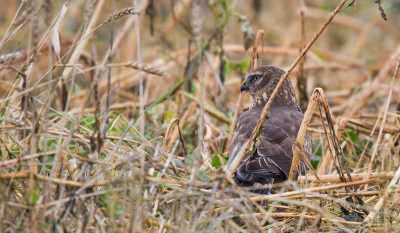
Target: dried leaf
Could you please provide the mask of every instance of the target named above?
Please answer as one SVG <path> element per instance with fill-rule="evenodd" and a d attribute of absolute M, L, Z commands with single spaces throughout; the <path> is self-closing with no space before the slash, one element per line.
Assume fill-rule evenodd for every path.
<path fill-rule="evenodd" d="M 64 4 L 62 8 L 58 19 L 57 20 L 56 25 L 55 23 L 54 29 L 52 41 L 53 47 L 55 52 L 60 59 L 60 41 L 58 33 L 59 27 L 60 24 L 63 18 L 64 17 L 67 10 L 67 8 L 65 4 Z"/>
<path fill-rule="evenodd" d="M 354 0 L 347 6 L 349 7 L 353 7 L 354 10 L 356 10 L 356 0 Z"/>
<path fill-rule="evenodd" d="M 382 18 L 386 21 L 387 21 L 387 17 L 382 7 L 381 6 L 382 1 L 380 0 L 376 0 L 375 3 L 377 3 L 379 5 L 379 9 L 381 13 Z"/>

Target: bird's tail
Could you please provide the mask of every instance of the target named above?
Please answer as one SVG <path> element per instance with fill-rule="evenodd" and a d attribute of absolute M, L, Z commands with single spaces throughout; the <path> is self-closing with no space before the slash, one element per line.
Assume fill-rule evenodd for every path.
<path fill-rule="evenodd" d="M 270 187 L 264 188 L 259 188 L 257 187 L 268 185 L 273 183 L 273 178 L 270 178 L 260 177 L 250 181 L 244 181 L 235 176 L 234 179 L 235 182 L 238 186 L 243 187 L 254 187 L 254 189 L 250 190 L 253 194 L 254 193 L 262 195 L 267 195 L 270 193 L 271 189 Z M 263 207 L 267 207 L 268 205 L 268 201 L 264 201 L 261 203 Z"/>

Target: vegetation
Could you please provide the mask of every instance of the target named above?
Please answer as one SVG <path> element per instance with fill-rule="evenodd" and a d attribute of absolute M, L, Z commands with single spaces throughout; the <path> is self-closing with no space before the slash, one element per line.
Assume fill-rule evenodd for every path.
<path fill-rule="evenodd" d="M 400 198 L 399 113 L 400 89 L 398 72 L 400 59 L 400 4 L 395 0 L 377 1 L 316 1 L 158 0 L 15 1 L 7 0 L 0 10 L 0 177 L 0 232 L 303 232 L 400 232 Z M 229 156 L 228 149 L 238 115 L 251 106 L 251 96 L 239 92 L 244 75 L 251 69 L 264 64 L 276 65 L 288 71 L 283 78 L 289 78 L 295 87 L 303 110 L 311 121 L 304 125 L 312 134 L 314 148 L 307 175 L 275 185 L 271 195 L 261 196 L 235 186 L 231 176 L 235 166 L 226 166 Z M 258 139 L 256 128 L 248 147 Z M 293 148 L 299 157 L 303 153 L 296 143 Z M 269 201 L 268 208 L 260 207 L 260 201 Z"/>

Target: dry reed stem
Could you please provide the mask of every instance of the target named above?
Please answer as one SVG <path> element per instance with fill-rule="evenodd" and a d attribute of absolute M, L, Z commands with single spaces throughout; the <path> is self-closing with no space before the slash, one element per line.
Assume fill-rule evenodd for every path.
<path fill-rule="evenodd" d="M 355 181 L 351 182 L 337 184 L 320 187 L 310 188 L 287 192 L 280 194 L 276 194 L 266 195 L 255 197 L 250 197 L 245 200 L 255 202 L 270 200 L 273 200 L 278 198 L 289 197 L 297 195 L 310 193 L 314 192 L 318 192 L 330 190 L 336 190 L 342 188 L 361 185 L 364 184 L 369 183 L 373 183 L 377 182 L 377 179 L 370 179 L 368 180 Z M 235 202 L 240 200 L 238 198 L 234 198 L 232 199 L 226 199 L 222 201 L 229 202 Z"/>
<path fill-rule="evenodd" d="M 363 23 L 351 16 L 349 16 L 345 14 L 342 14 L 338 16 L 337 17 L 333 23 L 337 24 L 357 30 L 357 31 L 362 29 L 364 25 Z M 330 12 L 326 10 L 322 10 L 308 6 L 306 9 L 307 14 L 306 15 L 307 18 L 317 19 L 321 20 L 325 20 L 326 16 L 326 14 Z"/>
<path fill-rule="evenodd" d="M 341 182 L 340 177 L 340 176 L 336 174 L 334 175 L 318 175 L 319 179 L 324 183 L 333 182 Z M 380 173 L 370 173 L 370 174 L 369 178 L 380 179 L 392 179 L 394 175 L 394 172 L 384 172 Z M 298 183 L 311 182 L 313 182 L 317 181 L 316 177 L 312 176 L 299 176 L 297 180 Z M 367 173 L 351 173 L 351 176 L 353 181 L 357 181 L 364 180 L 364 179 L 367 175 Z"/>
<path fill-rule="evenodd" d="M 3 102 L 0 111 L 5 111 L 5 115 L 0 117 L 2 133 L 0 140 L 3 145 L 1 149 L 7 152 L 5 156 L 19 150 L 28 149 L 29 153 L 26 153 L 15 159 L 4 157 L 0 163 L 1 170 L 0 179 L 6 188 L 4 193 L 6 197 L 0 205 L 0 216 L 3 220 L 2 230 L 6 231 L 10 229 L 14 231 L 18 230 L 17 226 L 24 226 L 24 222 L 32 223 L 32 227 L 37 227 L 41 232 L 41 224 L 45 225 L 51 222 L 51 226 L 45 227 L 49 232 L 55 228 L 66 228 L 78 231 L 105 231 L 115 227 L 119 230 L 131 226 L 138 231 L 147 227 L 154 227 L 145 229 L 149 231 L 168 229 L 171 231 L 191 231 L 196 230 L 213 231 L 213 230 L 221 232 L 232 230 L 233 225 L 235 230 L 262 231 L 268 229 L 272 231 L 277 231 L 283 226 L 282 230 L 297 230 L 291 225 L 297 225 L 292 221 L 298 219 L 299 225 L 303 224 L 305 219 L 315 220 L 313 225 L 306 226 L 305 230 L 316 230 L 319 228 L 314 224 L 318 224 L 320 220 L 328 222 L 327 224 L 321 223 L 319 230 L 323 229 L 327 230 L 331 227 L 332 232 L 340 228 L 347 230 L 351 229 L 349 226 L 342 228 L 339 224 L 329 225 L 335 221 L 341 224 L 355 225 L 360 225 L 360 223 L 350 222 L 328 217 L 322 213 L 335 212 L 336 215 L 339 210 L 336 206 L 330 204 L 324 203 L 319 207 L 315 204 L 320 200 L 338 202 L 345 201 L 331 197 L 373 196 L 365 202 L 367 204 L 362 209 L 369 210 L 373 206 L 379 195 L 385 192 L 379 184 L 386 183 L 383 179 L 390 179 L 394 177 L 394 172 L 372 173 L 368 176 L 371 180 L 367 182 L 377 181 L 370 190 L 382 190 L 377 191 L 350 193 L 340 191 L 339 193 L 331 194 L 310 193 L 308 188 L 307 194 L 303 193 L 280 198 L 271 196 L 275 202 L 281 201 L 303 209 L 303 213 L 291 207 L 284 207 L 277 205 L 270 205 L 271 212 L 275 208 L 284 208 L 293 213 L 270 213 L 267 211 L 260 209 L 252 210 L 251 205 L 255 203 L 250 202 L 249 210 L 240 203 L 234 203 L 233 201 L 223 202 L 226 200 L 220 198 L 216 198 L 217 194 L 226 193 L 228 198 L 233 191 L 242 197 L 241 202 L 246 196 L 246 192 L 233 184 L 232 190 L 222 189 L 213 185 L 223 178 L 225 174 L 208 171 L 207 175 L 213 174 L 213 178 L 203 182 L 195 180 L 193 184 L 188 180 L 187 170 L 171 166 L 165 167 L 167 172 L 160 179 L 153 177 L 148 177 L 143 174 L 143 170 L 148 168 L 149 166 L 159 172 L 166 165 L 159 161 L 160 155 L 165 159 L 169 158 L 162 148 L 160 152 L 154 145 L 148 145 L 161 137 L 155 136 L 152 140 L 140 142 L 135 140 L 114 136 L 104 135 L 104 145 L 101 151 L 102 155 L 110 155 L 112 149 L 117 148 L 113 153 L 120 158 L 115 161 L 107 162 L 100 160 L 92 160 L 80 155 L 83 147 L 83 151 L 89 152 L 91 144 L 90 139 L 98 140 L 97 135 L 93 137 L 86 135 L 93 133 L 89 128 L 91 127 L 87 120 L 92 118 L 91 114 L 95 112 L 95 108 L 83 105 L 80 109 L 76 108 L 67 112 L 60 112 L 42 103 L 41 99 L 46 97 L 46 91 L 37 95 L 37 92 L 53 85 L 54 81 L 48 81 L 42 82 L 47 76 L 50 80 L 54 80 L 54 75 L 61 65 L 51 65 L 51 57 L 48 65 L 50 70 L 52 67 L 57 69 L 52 72 L 46 73 L 38 84 L 33 87 L 29 85 L 27 89 L 22 91 L 17 82 L 22 78 L 10 79 L 10 74 L 14 75 L 13 70 L 22 75 L 25 70 L 21 71 L 17 68 L 8 70 L 10 66 L 0 66 L 0 70 L 6 74 L 2 77 L 2 85 L 1 90 L 7 91 L 3 98 Z M 108 110 L 112 109 L 117 110 L 116 118 L 108 133 L 114 133 L 119 132 L 119 113 L 129 117 L 138 113 L 139 103 L 135 94 L 130 92 L 139 82 L 139 77 L 134 75 L 138 72 L 134 70 L 131 74 L 117 79 L 112 78 L 111 82 L 118 83 L 125 90 L 118 89 L 117 96 L 122 98 L 116 99 L 117 104 L 109 105 Z M 379 129 L 384 133 L 388 133 L 396 135 L 390 141 L 384 144 L 393 151 L 385 151 L 389 153 L 397 152 L 398 146 L 393 144 L 398 141 L 398 117 L 400 116 L 384 111 L 393 116 L 391 119 L 388 115 L 386 122 L 386 126 L 374 126 L 366 121 L 377 117 L 360 117 L 363 121 L 356 119 L 342 118 L 343 122 L 339 121 L 339 127 L 337 133 L 339 139 L 347 124 L 347 128 L 356 131 L 358 137 L 363 140 L 367 137 L 368 141 L 374 134 L 368 135 L 371 131 L 374 132 L 375 128 Z M 373 61 L 365 62 L 361 65 L 361 60 L 356 58 L 350 59 L 346 59 L 335 53 L 328 55 L 323 52 L 312 53 L 311 48 L 308 53 L 311 63 L 316 61 L 317 65 L 307 65 L 307 68 L 316 69 L 324 69 L 327 72 L 333 72 L 327 69 L 342 69 L 338 72 L 348 71 L 353 72 L 355 67 L 362 67 L 358 71 L 362 72 L 362 80 L 374 73 L 379 71 L 380 67 L 368 68 L 364 66 L 373 66 Z M 226 127 L 225 123 L 233 125 L 236 120 L 229 119 L 223 112 L 217 108 L 213 108 L 215 103 L 226 108 L 227 104 L 226 96 L 221 102 L 221 96 L 219 96 L 208 103 L 210 107 L 207 111 L 217 115 L 219 122 L 215 119 L 207 125 L 207 134 L 204 138 L 210 140 L 209 144 L 213 152 L 220 152 L 222 148 L 221 143 L 227 138 L 226 133 Z M 391 216 L 393 211 L 397 211 L 399 197 L 397 193 L 393 194 L 393 191 L 389 190 L 387 195 L 381 202 L 383 203 L 375 214 L 383 217 L 375 221 L 382 224 L 372 224 L 373 227 L 381 227 L 387 232 L 398 225 L 400 214 L 396 221 L 388 220 L 387 216 Z M 40 142 L 42 147 L 42 141 L 58 139 L 60 142 L 67 141 L 62 147 L 72 147 L 72 144 L 77 143 L 74 149 L 66 148 L 59 150 L 40 153 L 36 153 L 36 148 L 32 149 L 26 148 L 29 143 L 35 136 Z M 33 111 L 36 108 L 31 108 L 27 110 L 28 118 L 25 122 L 17 117 L 21 111 L 21 107 L 17 105 L 21 96 L 31 96 L 34 104 L 38 104 L 46 109 L 36 117 Z M 165 67 L 173 68 L 173 76 L 181 75 L 180 70 L 182 66 L 181 58 L 170 54 L 181 54 L 182 49 L 174 48 L 179 50 L 176 52 L 171 52 L 167 54 L 158 61 L 164 58 Z M 28 184 L 31 191 L 33 186 L 40 188 L 40 200 L 35 204 L 26 205 L 25 197 L 32 197 L 25 191 L 28 191 Z M 46 53 L 51 51 L 51 47 L 44 46 L 38 49 L 28 49 L 23 58 L 11 61 L 15 64 L 25 59 L 31 59 L 34 50 Z M 165 141 L 165 145 L 175 142 L 179 134 L 178 128 L 169 127 L 167 135 L 171 137 L 161 138 Z M 353 89 L 348 89 L 345 94 L 335 94 L 330 105 L 334 108 L 338 102 L 354 94 Z M 348 138 L 344 138 L 347 142 L 348 147 L 342 150 L 348 149 L 349 155 L 359 155 L 358 151 L 351 151 L 363 149 L 352 142 Z M 192 115 L 190 110 L 197 109 L 196 99 L 192 104 L 194 109 L 187 109 L 182 115 L 179 121 L 179 128 Z M 341 182 L 339 175 L 323 175 L 319 177 L 322 183 L 333 182 Z M 290 52 L 294 51 L 293 56 L 297 54 L 296 49 L 290 49 L 289 44 L 286 48 L 279 48 L 273 47 L 270 52 L 284 53 L 286 55 L 292 56 Z M 300 176 L 297 180 L 299 183 L 312 185 L 317 180 L 316 176 L 310 175 L 308 177 Z M 331 59 L 336 61 L 340 58 L 345 65 L 336 64 L 327 62 L 320 62 L 314 57 L 321 54 L 327 59 Z M 46 165 L 50 163 L 46 160 L 58 153 L 61 158 L 58 162 L 54 164 L 52 169 L 46 169 Z M 81 171 L 81 176 L 77 175 L 78 179 L 66 175 L 72 171 L 68 168 L 71 164 L 76 169 Z M 149 122 L 147 131 L 154 130 L 153 134 L 159 134 L 159 128 L 161 122 L 154 122 L 157 128 L 153 128 L 153 122 Z M 63 164 L 62 176 L 54 179 L 50 178 L 59 165 Z M 197 134 L 191 130 L 197 121 L 193 121 L 188 128 L 189 133 L 185 133 L 188 138 L 188 142 Z M 76 114 L 81 117 L 75 128 L 67 129 L 65 122 L 76 124 L 70 119 L 75 119 Z M 122 204 L 123 214 L 117 222 L 114 216 L 117 212 L 113 209 Z M 364 173 L 352 173 L 351 176 L 354 181 L 360 181 L 368 174 Z M 168 103 L 171 111 L 175 111 L 176 106 L 180 109 L 179 100 L 174 101 L 172 98 Z M 398 165 L 398 158 L 395 156 L 391 156 L 391 161 L 384 159 L 385 166 L 389 161 L 389 166 Z M 42 71 L 41 67 L 39 68 L 40 63 L 35 63 L 36 69 L 34 66 L 28 67 L 30 74 L 35 75 L 35 69 L 39 70 L 39 76 Z M 100 71 L 105 68 L 101 65 L 96 64 L 83 71 Z M 103 198 L 103 194 L 111 200 L 111 205 L 101 203 L 97 203 L 98 198 Z M 245 218 L 245 224 L 230 220 L 231 216 L 239 216 Z M 375 99 L 382 98 L 381 94 L 388 89 L 387 85 L 381 84 L 382 89 L 374 97 Z M 141 164 L 137 157 L 138 153 L 142 153 L 146 151 L 145 163 Z M 7 219 L 16 216 L 15 227 L 8 227 Z M 226 87 L 238 82 L 231 75 L 225 83 Z M 81 92 L 77 88 L 77 93 L 83 93 L 83 95 L 76 94 L 76 96 L 82 96 L 93 90 L 92 86 L 85 89 Z M 141 221 L 147 225 L 139 224 L 131 219 L 128 218 L 132 216 L 140 216 Z M 221 204 L 219 210 L 214 213 L 210 207 L 215 204 Z M 105 49 L 95 48 L 93 53 L 105 54 Z M 64 82 L 70 82 L 71 75 L 58 78 Z M 323 133 L 325 131 L 315 128 L 309 128 L 311 132 Z M 149 112 L 149 119 L 153 120 L 153 116 L 160 117 L 161 112 L 157 112 L 158 115 L 153 115 L 153 112 Z M 157 52 L 153 55 L 158 55 L 160 51 L 159 48 L 164 52 L 162 45 L 157 45 Z M 146 192 L 149 184 L 154 186 L 154 191 Z M 111 172 L 111 176 L 117 175 L 122 178 L 116 178 L 108 179 L 109 175 L 107 172 Z M 77 226 L 86 224 L 87 219 L 87 227 L 84 229 L 74 228 Z M 104 83 L 99 83 L 98 88 L 102 85 L 104 90 L 109 85 Z M 21 136 L 20 132 L 26 128 L 27 135 Z M 192 0 L 177 1 L 176 5 L 187 2 Z M 36 168 L 42 167 L 41 173 L 37 174 Z M 120 29 L 121 41 L 127 32 L 122 33 Z M 145 87 L 152 91 L 151 86 L 147 82 Z M 211 2 L 211 7 L 218 13 L 216 7 Z M 51 150 L 50 146 L 39 151 L 44 151 Z M 78 189 L 80 193 L 87 192 L 84 194 L 77 194 L 73 192 Z M 349 160 L 350 166 L 355 164 L 354 160 Z M 133 58 L 124 59 L 116 58 L 125 62 Z M 66 67 L 77 67 L 73 64 L 67 64 Z M 124 187 L 113 188 L 114 184 L 123 186 Z M 256 214 L 249 214 L 258 210 L 262 213 Z M 353 86 L 364 88 L 360 83 Z M 135 17 L 131 17 L 124 23 L 124 28 L 130 19 Z M 121 141 L 126 142 L 125 146 L 120 146 Z M 74 157 L 75 163 L 67 161 Z M 11 100 L 9 105 L 5 107 L 7 100 Z M 213 132 L 219 134 L 218 138 L 215 138 Z M 320 124 L 313 124 L 313 127 L 320 127 Z M 374 101 L 373 104 L 380 104 L 380 101 Z M 313 133 L 313 138 L 318 139 L 317 135 Z M 354 171 L 360 172 L 357 165 Z M 36 133 L 30 133 L 35 129 L 39 131 Z M 68 53 L 73 53 L 74 47 L 72 48 Z M 81 88 L 80 83 L 77 83 L 76 87 Z M 343 111 L 343 105 L 340 105 L 340 111 Z M 208 156 L 207 150 L 205 150 L 204 156 Z M 218 49 L 225 44 L 218 44 Z M 176 156 L 172 154 L 171 158 L 177 159 Z M 230 35 L 224 31 L 223 36 Z M 157 38 L 160 42 L 165 38 Z M 114 50 L 118 46 L 114 42 Z M 123 98 L 133 100 L 127 102 Z M 292 199 L 300 199 L 292 203 Z M 83 102 L 89 102 L 87 97 Z M 196 142 L 190 142 L 195 147 Z M 393 201 L 387 200 L 393 196 Z M 244 52 L 242 44 L 240 50 Z M 120 143 L 113 143 L 116 139 Z M 311 204 L 311 208 L 308 208 L 307 204 Z M 332 157 L 329 150 L 326 152 Z M 182 15 L 186 12 L 184 7 Z M 106 59 L 110 50 L 108 48 Z M 333 135 L 330 131 L 325 133 Z M 323 164 L 329 160 L 325 160 L 321 163 Z M 216 54 L 210 53 L 210 57 Z M 296 69 L 295 67 L 291 72 L 293 73 Z M 213 86 L 209 90 L 214 91 Z M 54 112 L 50 115 L 46 112 Z M 184 157 L 178 157 L 182 161 Z M 272 218 L 280 218 L 278 221 Z M 117 67 L 114 71 L 120 70 Z M 216 13 L 214 17 L 219 17 Z M 167 82 L 162 79 L 162 83 Z M 74 93 L 72 98 L 76 98 Z M 301 146 L 297 148 L 301 151 Z M 154 148 L 156 152 L 152 154 Z M 372 218 L 370 224 L 374 222 Z M 141 3 L 148 1 L 142 0 Z M 85 119 L 81 118 L 84 114 Z M 130 197 L 130 193 L 135 193 L 131 196 Z M 317 72 L 326 72 L 321 70 Z M 3 87 L 9 85 L 9 88 Z M 342 187 L 333 187 L 337 189 Z M 247 193 L 250 196 L 255 195 Z M 106 115 L 103 119 L 108 118 Z M 92 186 L 99 184 L 97 187 Z M 321 212 L 320 216 L 316 215 Z M 269 221 L 268 225 L 265 220 Z M 192 54 L 192 50 L 188 51 Z M 282 54 L 280 58 L 284 58 Z M 258 64 L 255 60 L 254 64 Z M 396 87 L 393 91 L 397 91 Z M 111 120 L 114 116 L 110 116 Z M 345 125 L 341 128 L 341 124 Z M 234 131 L 234 127 L 230 128 Z M 343 145 L 347 144 L 343 141 Z M 68 166 L 64 169 L 64 165 Z M 386 209 L 382 209 L 384 205 Z M 316 214 L 311 214 L 315 211 Z M 126 78 L 130 76 L 133 78 Z M 225 179 L 231 181 L 231 179 Z"/>
<path fill-rule="evenodd" d="M 293 147 L 297 152 L 298 153 L 303 157 L 304 162 L 308 167 L 311 171 L 314 177 L 319 182 L 322 187 L 324 185 L 316 173 L 311 163 L 308 158 L 306 153 L 300 144 L 295 141 L 293 145 Z"/>
<path fill-rule="evenodd" d="M 204 109 L 212 116 L 225 123 L 228 124 L 231 122 L 229 118 L 225 116 L 226 115 L 213 106 L 205 102 L 203 104 Z M 186 92 L 181 91 L 180 93 L 187 97 L 188 98 L 198 103 L 200 103 L 200 100 L 196 97 Z"/>
<path fill-rule="evenodd" d="M 118 47 L 124 38 L 124 37 L 132 28 L 133 23 L 134 23 L 136 18 L 134 17 L 130 17 L 130 18 L 126 20 L 126 21 L 122 27 L 118 32 L 118 33 L 115 37 L 113 44 L 114 49 Z M 144 11 L 146 8 L 148 4 L 148 0 L 143 0 L 137 9 L 138 12 L 143 15 Z M 109 48 L 103 57 L 100 64 L 105 65 L 109 56 L 113 51 L 112 52 Z"/>
<path fill-rule="evenodd" d="M 265 46 L 262 48 L 257 48 L 257 52 L 260 53 L 266 54 L 283 55 L 298 56 L 298 50 L 294 49 L 287 48 L 283 47 L 273 46 L 275 47 L 269 46 Z M 231 44 L 224 44 L 223 47 L 224 51 L 229 52 L 251 52 L 253 51 L 251 47 L 247 50 L 246 51 L 243 47 L 243 45 Z"/>
<path fill-rule="evenodd" d="M 183 114 L 179 121 L 179 126 L 182 130 L 188 118 L 192 115 L 194 111 L 197 107 L 198 104 L 196 103 L 191 103 Z M 175 129 L 171 135 L 169 143 L 169 147 L 170 146 L 174 145 L 175 141 L 178 139 L 179 135 L 179 130 L 180 129 L 176 128 Z M 167 137 L 166 139 L 168 139 Z"/>
<path fill-rule="evenodd" d="M 178 126 L 179 124 L 179 119 L 177 118 L 172 118 L 167 127 L 165 135 L 163 139 L 163 145 L 164 149 L 166 146 L 166 141 L 170 136 L 174 123 L 178 122 Z"/>
<path fill-rule="evenodd" d="M 313 115 L 313 113 L 318 102 L 320 96 L 322 92 L 323 95 L 323 90 L 320 88 L 316 88 L 313 93 L 309 103 L 300 127 L 297 136 L 296 141 L 300 146 L 300 148 L 302 148 L 304 139 L 308 126 L 309 123 Z M 288 179 L 293 180 L 295 180 L 297 175 L 298 169 L 300 165 L 300 154 L 297 150 L 293 150 L 294 152 L 291 166 L 289 174 Z"/>
<path fill-rule="evenodd" d="M 389 184 L 384 192 L 384 193 L 376 204 L 373 209 L 364 220 L 363 223 L 363 225 L 370 224 L 385 202 L 389 196 L 398 181 L 400 177 L 400 166 L 399 166 L 393 178 Z"/>
<path fill-rule="evenodd" d="M 21 1 L 21 2 L 15 14 L 6 31 L 1 42 L 0 43 L 0 53 L 4 47 L 5 44 L 4 43 L 8 36 L 9 32 L 14 25 L 15 22 L 20 11 L 22 7 L 25 2 L 26 1 Z M 32 9 L 35 5 L 33 4 L 30 6 L 27 7 Z M 31 12 L 25 11 L 29 14 Z"/>
<path fill-rule="evenodd" d="M 149 66 L 146 64 L 139 64 L 136 62 L 131 61 L 121 64 L 129 68 L 132 68 L 137 70 L 141 69 L 144 72 L 151 74 L 160 76 L 169 77 L 170 75 L 166 72 L 162 70 L 158 70 L 157 68 Z"/>
<path fill-rule="evenodd" d="M 84 33 L 81 38 L 86 38 L 92 31 L 95 27 L 96 22 L 97 22 L 100 15 L 101 9 L 102 9 L 105 2 L 105 0 L 99 0 L 96 6 L 96 8 L 94 12 L 91 17 L 85 32 Z M 83 50 L 86 46 L 89 41 L 90 40 L 82 40 L 84 41 L 80 41 L 79 46 L 75 47 L 67 63 L 65 64 L 75 64 L 76 62 L 79 58 Z M 66 67 L 63 72 L 62 76 L 65 76 L 71 73 L 72 69 L 73 68 L 67 67 Z"/>
<path fill-rule="evenodd" d="M 339 54 L 332 52 L 319 48 L 312 48 L 307 53 L 312 57 L 318 57 L 317 53 L 320 54 L 327 58 L 327 60 L 332 60 L 336 63 L 330 64 L 331 63 L 326 63 L 322 65 L 308 65 L 304 70 L 323 69 L 329 68 L 334 69 L 349 69 L 352 68 L 348 66 L 365 67 L 366 62 L 360 59 L 354 57 L 350 57 Z M 264 54 L 273 54 L 277 56 L 298 56 L 299 54 L 298 50 L 290 48 L 287 48 L 285 43 L 281 46 L 265 46 L 263 49 L 258 47 L 257 51 Z M 244 50 L 243 45 L 233 44 L 226 44 L 222 46 L 226 52 L 251 52 L 253 49 Z M 295 69 L 292 71 L 296 71 L 296 67 Z"/>
<path fill-rule="evenodd" d="M 239 96 L 237 104 L 235 113 L 230 125 L 230 130 L 226 144 L 225 154 L 226 153 L 228 153 L 230 149 L 231 142 L 233 138 L 235 131 L 237 120 L 239 116 L 240 110 L 245 92 L 241 92 Z M 258 62 L 258 51 L 257 53 L 259 42 L 263 40 L 264 32 L 263 30 L 258 30 L 253 48 L 252 54 L 252 58 L 247 70 L 247 73 L 256 68 L 257 68 Z"/>
<path fill-rule="evenodd" d="M 60 184 L 65 185 L 71 187 L 76 187 L 81 188 L 79 187 L 83 187 L 87 184 L 81 182 L 63 179 L 57 178 L 53 178 L 35 173 L 33 178 L 37 178 L 39 180 L 45 181 L 49 181 L 55 184 Z M 15 172 L 17 173 L 12 173 L 4 174 L 0 175 L 0 179 L 5 179 L 26 178 L 30 178 L 30 172 Z M 126 178 L 120 179 L 116 178 L 98 181 L 92 183 L 85 187 L 103 186 L 116 181 L 120 182 L 124 182 L 131 178 Z"/>
<path fill-rule="evenodd" d="M 258 47 L 260 40 L 263 41 L 264 31 L 265 30 L 258 30 L 255 40 L 253 48 L 252 57 L 250 61 L 250 63 L 247 70 L 247 73 L 251 71 L 252 70 L 256 69 L 258 65 Z M 262 50 L 261 53 L 263 51 L 263 47 L 262 46 Z"/>
<path fill-rule="evenodd" d="M 393 87 L 396 76 L 397 76 L 400 64 L 400 56 L 399 56 L 395 70 L 392 80 L 391 87 L 388 96 L 386 106 L 385 108 L 381 126 L 378 136 L 377 140 L 374 145 L 374 149 L 368 166 L 366 179 L 369 179 L 370 173 L 372 169 L 372 167 L 378 148 L 382 137 L 383 127 L 386 121 L 388 109 L 390 104 Z M 368 186 L 367 183 L 364 188 L 364 190 L 367 190 Z"/>
<path fill-rule="evenodd" d="M 390 57 L 385 64 L 380 70 L 378 74 L 374 80 L 369 86 L 368 89 L 364 90 L 355 97 L 349 100 L 349 103 L 354 103 L 349 110 L 349 111 L 346 116 L 354 116 L 361 108 L 365 106 L 370 99 L 371 96 L 378 90 L 379 90 L 380 85 L 379 84 L 383 82 L 392 68 L 397 62 L 400 55 L 400 44 L 393 52 Z"/>
<path fill-rule="evenodd" d="M 150 219 L 146 218 L 145 221 L 147 223 L 151 225 L 159 227 L 161 226 L 166 229 L 169 229 L 177 231 L 179 228 L 166 223 L 160 223 L 157 221 Z"/>
<path fill-rule="evenodd" d="M 323 175 L 325 171 L 331 162 L 333 157 L 330 149 L 328 149 L 323 159 L 321 164 L 317 170 L 317 175 L 319 176 Z M 339 122 L 338 126 L 337 133 L 338 140 L 340 140 L 342 136 L 342 133 L 344 129 L 347 122 L 347 119 L 341 119 Z M 318 185 L 319 184 L 316 183 L 312 184 L 312 187 L 317 187 Z"/>
<path fill-rule="evenodd" d="M 318 219 L 318 216 L 306 215 L 295 213 L 270 213 L 266 214 L 260 213 L 254 213 L 250 216 L 256 217 L 262 217 L 281 218 L 301 218 L 314 220 Z M 348 225 L 358 226 L 362 224 L 363 223 L 357 222 L 349 221 L 338 219 L 325 218 L 321 218 L 322 221 L 331 222 L 335 222 Z M 382 227 L 385 225 L 383 224 L 372 224 L 371 227 Z M 248 217 L 250 215 L 244 214 L 239 215 L 239 217 L 244 218 L 244 217 Z"/>
<path fill-rule="evenodd" d="M 236 110 L 233 118 L 230 125 L 230 130 L 226 144 L 225 153 L 229 153 L 231 143 L 235 132 L 236 124 L 237 120 L 239 116 L 240 110 L 245 92 L 241 92 L 239 95 L 239 97 L 236 106 Z M 229 154 L 228 155 L 229 157 Z"/>
<path fill-rule="evenodd" d="M 292 64 L 289 68 L 281 78 L 275 89 L 271 95 L 265 107 L 264 107 L 259 119 L 253 131 L 245 149 L 240 155 L 240 159 L 237 160 L 237 163 L 232 166 L 229 175 L 231 176 L 234 172 L 243 158 L 246 153 L 248 153 L 252 143 L 259 133 L 260 127 L 265 121 L 265 117 L 269 110 L 271 104 L 279 89 L 283 83 L 290 73 L 300 61 L 306 53 L 311 47 L 324 30 L 333 19 L 347 0 L 342 0 L 341 2 L 331 14 L 327 21 L 324 24 L 318 31 L 302 52 Z"/>
<path fill-rule="evenodd" d="M 377 191 L 370 191 L 366 192 L 349 193 L 345 192 L 339 192 L 331 194 L 326 194 L 312 195 L 298 195 L 287 197 L 289 199 L 298 199 L 305 198 L 310 199 L 308 198 L 313 198 L 330 197 L 341 197 L 360 196 L 372 196 L 377 195 L 381 192 Z"/>
<path fill-rule="evenodd" d="M 375 125 L 364 122 L 363 122 L 359 120 L 348 118 L 344 118 L 342 119 L 347 121 L 347 122 L 366 129 L 373 130 L 382 130 L 383 133 L 388 133 L 393 135 L 394 134 L 398 133 L 398 129 L 393 127 L 385 126 L 380 126 L 375 124 Z"/>

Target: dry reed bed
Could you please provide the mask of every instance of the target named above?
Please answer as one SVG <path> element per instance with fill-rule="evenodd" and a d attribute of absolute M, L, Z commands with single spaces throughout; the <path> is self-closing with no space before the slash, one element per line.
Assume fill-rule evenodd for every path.
<path fill-rule="evenodd" d="M 283 19 L 268 16 L 269 22 L 254 22 L 249 16 L 259 8 L 259 1 L 253 1 L 254 6 L 233 1 L 155 1 L 147 0 L 128 2 L 87 1 L 81 6 L 68 0 L 64 6 L 46 0 L 41 3 L 21 2 L 12 15 L 7 13 L 8 25 L 2 25 L 3 38 L 0 44 L 1 99 L 0 104 L 1 149 L 0 174 L 0 215 L 2 232 L 119 232 L 256 231 L 395 231 L 400 227 L 399 160 L 399 115 L 393 110 L 400 90 L 397 84 L 400 54 L 400 46 L 393 47 L 390 52 L 376 50 L 370 43 L 385 47 L 389 41 L 399 44 L 399 32 L 380 18 L 380 3 L 360 6 L 372 8 L 378 16 L 368 21 L 342 14 L 354 11 L 355 1 L 339 1 L 327 12 L 308 2 L 292 9 L 301 20 L 290 29 L 301 36 L 281 36 L 279 45 L 264 44 L 274 33 L 274 24 Z M 302 134 L 308 129 L 313 135 L 314 153 L 307 176 L 275 185 L 273 195 L 259 196 L 238 188 L 232 182 L 231 175 L 237 164 L 228 167 L 224 166 L 238 116 L 251 102 L 247 95 L 239 94 L 240 78 L 246 71 L 265 63 L 280 66 L 288 71 L 281 80 L 290 77 L 297 87 L 302 108 L 307 111 L 294 149 L 297 160 L 301 155 Z M 355 37 L 340 34 L 338 40 L 352 40 L 354 45 L 347 55 L 324 47 L 330 29 L 338 26 L 354 31 Z M 238 17 L 246 38 L 252 43 L 252 28 L 259 28 L 253 48 L 248 50 L 238 43 L 233 32 Z M 68 39 L 62 38 L 67 21 L 82 25 Z M 369 49 L 377 54 L 378 61 L 366 61 L 361 54 Z M 385 42 L 366 40 L 377 31 L 384 33 Z M 264 117 L 261 117 L 246 150 L 250 150 Z M 250 63 L 231 65 L 236 57 L 250 57 Z M 80 6 L 82 23 L 68 15 Z M 340 76 L 347 73 L 341 86 L 328 75 Z M 173 37 L 172 49 L 164 49 L 156 40 L 168 43 Z M 96 35 L 106 32 L 106 41 L 98 45 Z M 259 201 L 268 200 L 270 204 L 266 209 L 259 207 Z M 328 90 L 312 89 L 325 82 Z M 333 43 L 337 47 L 348 48 L 350 44 Z M 170 7 L 168 15 L 160 10 L 166 6 Z M 144 24 L 145 17 L 151 18 L 147 29 Z M 297 169 L 293 163 L 291 180 Z M 276 3 L 277 10 L 286 6 Z M 52 13 L 50 5 L 59 10 Z M 165 14 L 162 22 L 158 14 Z M 316 75 L 326 77 L 318 81 Z M 267 16 L 255 13 L 261 19 Z M 262 115 L 268 112 L 268 103 Z M 249 18 L 242 15 L 245 10 Z"/>

